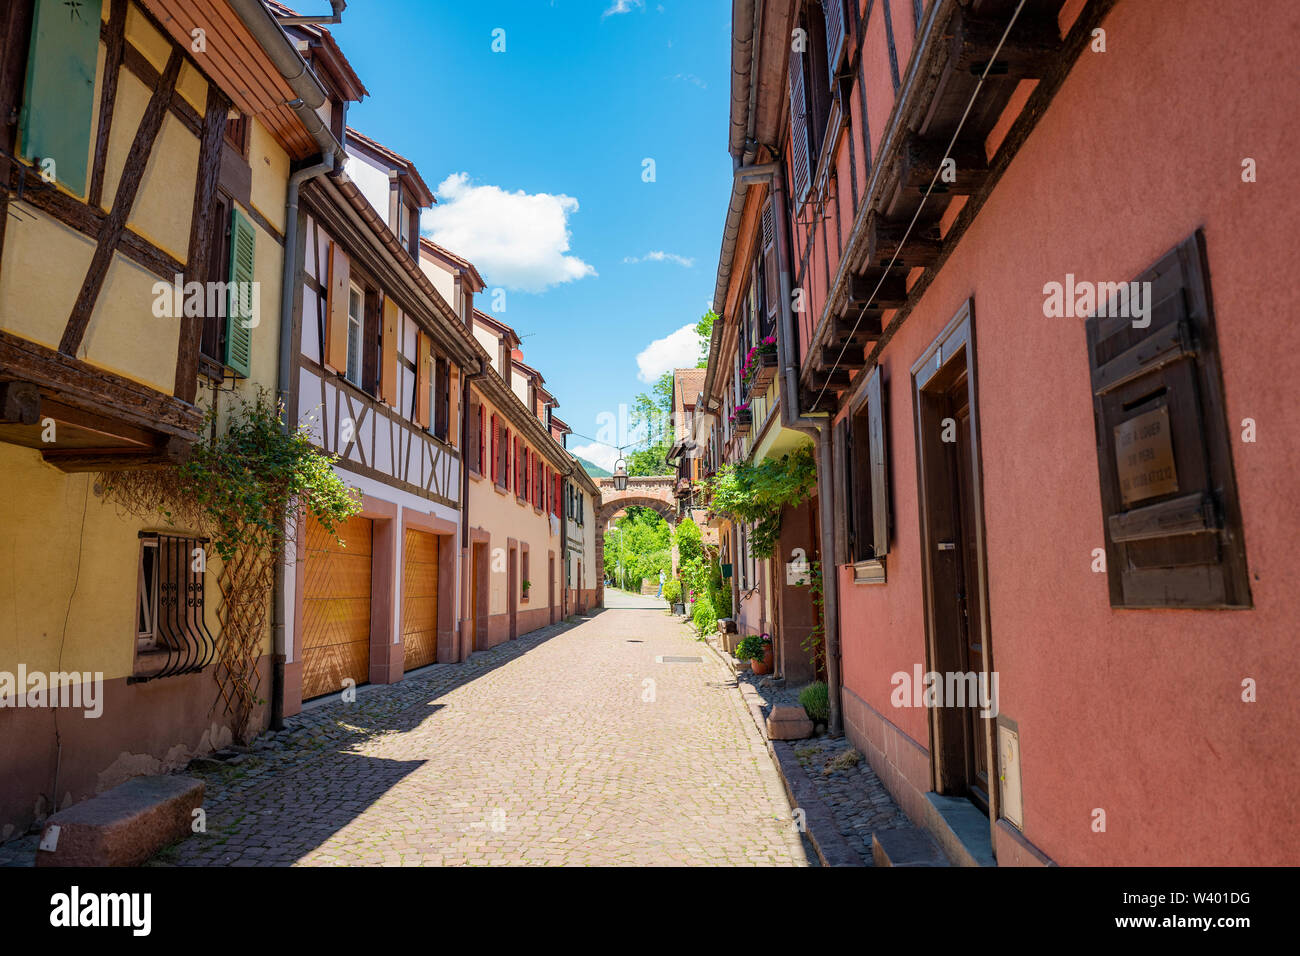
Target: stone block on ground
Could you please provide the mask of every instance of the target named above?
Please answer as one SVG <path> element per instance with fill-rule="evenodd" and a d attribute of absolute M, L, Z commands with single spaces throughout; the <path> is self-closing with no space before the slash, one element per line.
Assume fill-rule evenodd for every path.
<path fill-rule="evenodd" d="M 165 846 L 190 835 L 193 811 L 201 806 L 204 790 L 203 781 L 183 776 L 140 776 L 49 817 L 43 829 L 41 847 L 36 858 L 37 866 L 136 866 L 146 861 Z"/>
<path fill-rule="evenodd" d="M 790 740 L 803 739 L 811 736 L 813 732 L 813 724 L 802 707 L 787 705 L 774 706 L 767 720 L 767 732 L 770 740 Z"/>
<path fill-rule="evenodd" d="M 872 835 L 872 851 L 873 861 L 876 866 L 912 867 L 945 867 L 951 865 L 933 839 L 923 830 L 913 827 L 874 831 Z"/>

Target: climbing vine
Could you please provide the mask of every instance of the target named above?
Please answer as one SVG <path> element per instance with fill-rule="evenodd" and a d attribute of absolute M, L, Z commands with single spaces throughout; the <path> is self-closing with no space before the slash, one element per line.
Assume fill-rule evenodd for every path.
<path fill-rule="evenodd" d="M 750 526 L 750 549 L 755 558 L 771 558 L 775 552 L 781 528 L 781 512 L 784 507 L 798 505 L 810 497 L 816 490 L 816 466 L 810 446 L 805 446 L 778 459 L 767 459 L 757 465 L 741 462 L 725 466 L 707 483 L 711 510 Z"/>
<path fill-rule="evenodd" d="M 179 465 L 104 473 L 98 478 L 104 499 L 141 518 L 162 518 L 169 526 L 186 528 L 208 539 L 208 547 L 221 558 L 217 681 L 239 737 L 246 740 L 261 680 L 257 668 L 276 565 L 285 553 L 286 541 L 296 538 L 296 521 L 308 514 L 331 533 L 361 509 L 355 497 L 330 466 L 335 459 L 315 449 L 305 428 L 286 429 L 283 407 L 263 388 L 249 398 L 239 396 L 223 429 L 219 429 L 216 409 L 207 411 L 202 430 L 211 437 L 195 444 L 186 460 Z"/>

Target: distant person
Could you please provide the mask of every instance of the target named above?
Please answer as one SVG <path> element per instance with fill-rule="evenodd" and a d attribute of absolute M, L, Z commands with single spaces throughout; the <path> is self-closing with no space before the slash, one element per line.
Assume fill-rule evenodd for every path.
<path fill-rule="evenodd" d="M 662 598 L 663 588 L 665 581 L 665 572 L 661 569 L 658 576 L 659 586 L 657 597 Z"/>

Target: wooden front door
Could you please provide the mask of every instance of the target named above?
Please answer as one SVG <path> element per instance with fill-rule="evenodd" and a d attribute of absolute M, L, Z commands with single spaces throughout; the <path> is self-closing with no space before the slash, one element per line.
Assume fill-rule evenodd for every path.
<path fill-rule="evenodd" d="M 555 556 L 553 552 L 548 555 L 548 606 L 550 609 L 549 620 L 553 625 L 556 621 L 556 608 L 555 595 L 556 591 L 555 562 Z"/>
<path fill-rule="evenodd" d="M 519 594 L 518 593 L 519 583 L 518 578 L 517 555 L 516 549 L 510 547 L 508 554 L 507 604 L 508 616 L 509 639 L 514 640 L 517 636 L 517 611 Z"/>
<path fill-rule="evenodd" d="M 435 535 L 425 532 L 406 530 L 404 545 L 402 604 L 402 635 L 404 646 L 404 670 L 410 670 L 436 662 L 437 643 L 439 540 Z"/>
<path fill-rule="evenodd" d="M 360 685 L 368 681 L 370 652 L 372 553 L 372 521 L 354 516 L 336 529 L 338 540 L 313 519 L 308 518 L 302 602 L 303 700 L 341 691 L 344 680 L 350 678 Z"/>
<path fill-rule="evenodd" d="M 972 467 L 972 448 L 967 375 L 962 374 L 945 397 L 947 416 L 955 425 L 955 441 L 946 445 L 951 452 L 947 470 L 952 486 L 948 496 L 954 510 L 952 521 L 955 560 L 958 566 L 955 575 L 957 612 L 951 632 L 962 672 L 980 674 L 985 670 L 985 652 L 978 623 L 981 619 L 980 590 L 978 577 L 979 557 Z M 993 731 L 991 719 L 980 717 L 980 708 L 968 705 L 959 709 L 963 718 L 961 728 L 964 744 L 968 795 L 987 812 L 989 790 L 988 759 Z"/>
<path fill-rule="evenodd" d="M 973 343 L 968 311 L 964 309 L 913 368 L 921 492 L 920 501 L 927 630 L 927 670 L 940 674 L 945 698 L 930 713 L 935 790 L 943 794 L 966 797 L 987 814 L 995 797 L 990 772 L 995 737 L 994 718 L 982 715 L 981 691 L 993 686 L 990 675 L 994 665 L 986 607 L 987 577 L 982 520 L 980 460 Z M 961 699 L 956 699 L 958 682 L 962 682 Z"/>
<path fill-rule="evenodd" d="M 479 612 L 481 580 L 480 567 L 486 551 L 486 546 L 481 544 L 472 544 L 471 549 L 472 559 L 470 563 L 471 567 L 470 617 L 471 651 L 483 649 L 479 632 L 480 616 Z"/>

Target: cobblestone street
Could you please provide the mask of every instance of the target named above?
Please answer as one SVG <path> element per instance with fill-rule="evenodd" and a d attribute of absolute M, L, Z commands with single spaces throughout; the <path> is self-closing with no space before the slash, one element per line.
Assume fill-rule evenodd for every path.
<path fill-rule="evenodd" d="M 572 624 L 546 628 L 458 664 L 428 668 L 393 686 L 364 688 L 356 704 L 329 702 L 294 718 L 269 748 L 200 772 L 207 782 L 207 831 L 163 852 L 156 862 L 186 865 L 341 865 L 414 864 L 660 865 L 707 864 L 809 865 L 803 842 L 793 828 L 779 777 L 725 670 L 711 654 L 658 609 L 625 607 L 606 610 Z M 658 661 L 673 657 L 700 658 L 690 662 Z"/>

